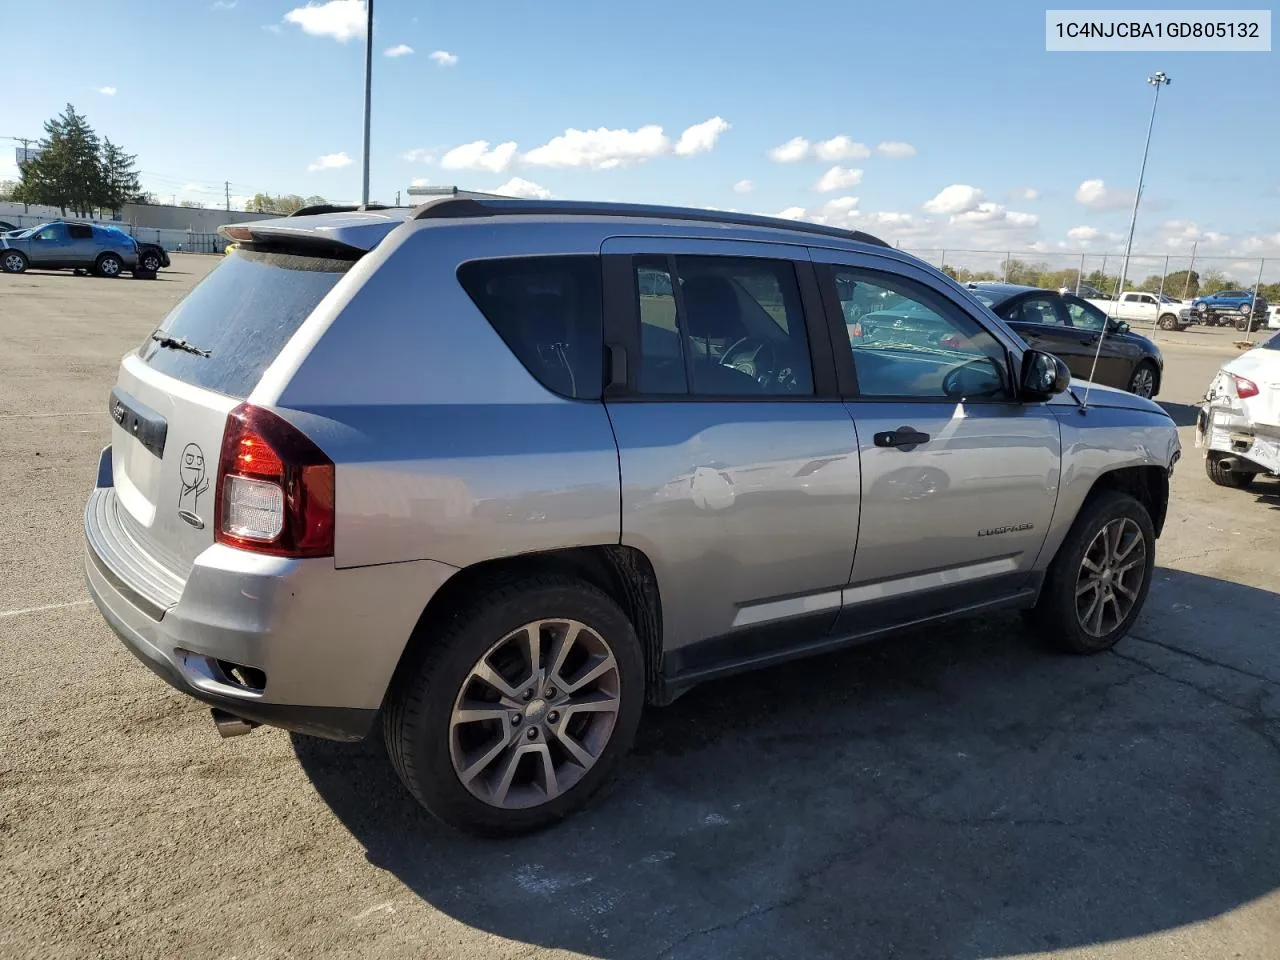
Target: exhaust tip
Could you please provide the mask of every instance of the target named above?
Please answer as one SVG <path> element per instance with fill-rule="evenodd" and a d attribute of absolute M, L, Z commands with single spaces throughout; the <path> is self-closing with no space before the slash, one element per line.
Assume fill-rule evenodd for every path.
<path fill-rule="evenodd" d="M 245 735 L 261 724 L 237 716 L 219 708 L 211 708 L 210 712 L 215 726 L 222 737 L 227 738 Z"/>

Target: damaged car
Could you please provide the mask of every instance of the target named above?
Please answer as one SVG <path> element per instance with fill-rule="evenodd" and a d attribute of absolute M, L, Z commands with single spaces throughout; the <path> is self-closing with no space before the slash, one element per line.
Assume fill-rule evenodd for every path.
<path fill-rule="evenodd" d="M 1206 450 L 1206 473 L 1215 484 L 1240 489 L 1248 488 L 1260 474 L 1280 477 L 1280 333 L 1276 333 L 1263 343 L 1224 364 L 1213 379 L 1202 401 L 1197 423 L 1196 445 Z"/>

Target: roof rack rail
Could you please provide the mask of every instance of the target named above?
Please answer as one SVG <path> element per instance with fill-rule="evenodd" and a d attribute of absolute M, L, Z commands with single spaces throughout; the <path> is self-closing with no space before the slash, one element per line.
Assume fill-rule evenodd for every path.
<path fill-rule="evenodd" d="M 814 235 L 835 237 L 888 248 L 890 244 L 870 234 L 826 225 L 750 214 L 656 205 L 583 201 L 534 200 L 473 194 L 465 195 L 461 191 L 425 202 L 414 211 L 413 219 L 470 218 L 523 215 L 624 217 L 677 220 L 761 227 Z"/>
<path fill-rule="evenodd" d="M 388 205 L 372 203 L 366 205 L 354 204 L 338 204 L 322 203 L 302 207 L 287 216 L 292 217 L 332 213 L 362 211 L 363 210 L 372 211 L 390 209 Z"/>

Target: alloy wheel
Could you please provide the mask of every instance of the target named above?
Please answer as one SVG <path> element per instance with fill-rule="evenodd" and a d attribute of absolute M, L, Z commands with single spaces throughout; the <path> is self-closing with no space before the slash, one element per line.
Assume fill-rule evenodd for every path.
<path fill-rule="evenodd" d="M 622 701 L 618 662 L 604 637 L 590 627 L 576 620 L 539 620 L 522 626 L 494 644 L 470 670 L 459 691 L 450 716 L 449 749 L 455 775 L 474 797 L 501 809 L 525 809 L 545 803 L 569 791 L 597 762 L 610 742 Z"/>
<path fill-rule="evenodd" d="M 1131 386 L 1131 392 L 1139 396 L 1149 399 L 1154 395 L 1155 381 L 1154 372 L 1146 365 L 1140 367 L 1133 375 Z"/>
<path fill-rule="evenodd" d="M 107 276 L 114 276 L 119 272 L 120 268 L 119 261 L 109 257 L 102 259 L 100 267 L 103 274 Z"/>
<path fill-rule="evenodd" d="M 21 256 L 15 253 L 11 253 L 4 259 L 4 267 L 7 272 L 21 272 L 23 265 L 23 261 Z"/>
<path fill-rule="evenodd" d="M 1084 554 L 1077 579 L 1075 593 L 1077 617 L 1081 627 L 1092 637 L 1101 638 L 1116 630 L 1130 614 L 1136 604 L 1146 572 L 1147 548 L 1141 528 L 1129 517 L 1120 517 L 1104 525 L 1093 538 Z"/>

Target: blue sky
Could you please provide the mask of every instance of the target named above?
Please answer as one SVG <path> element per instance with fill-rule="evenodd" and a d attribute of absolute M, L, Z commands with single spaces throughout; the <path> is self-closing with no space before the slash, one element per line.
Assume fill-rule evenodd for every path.
<path fill-rule="evenodd" d="M 1280 255 L 1280 132 L 1270 100 L 1280 88 L 1280 53 L 1046 53 L 1043 6 L 1014 0 L 876 3 L 738 0 L 652 0 L 642 5 L 579 1 L 442 3 L 376 0 L 372 194 L 385 203 L 415 180 L 574 198 L 669 202 L 803 216 L 870 230 L 906 246 L 1036 249 L 1057 254 L 1122 248 L 1152 94 L 1146 75 L 1161 68 L 1175 79 L 1162 93 L 1135 249 L 1183 254 L 1199 239 L 1201 255 Z M 44 120 L 72 101 L 99 130 L 138 154 L 145 185 L 160 196 L 221 202 L 224 179 L 237 199 L 265 190 L 355 200 L 360 188 L 363 40 L 361 0 L 179 0 L 137 17 L 78 0 L 44 0 L 5 11 L 7 74 L 40 76 L 7 101 L 0 134 L 38 136 Z M 92 55 L 50 54 L 70 24 L 94 45 Z M 11 141 L 1 141 L 0 177 L 13 176 Z"/>

